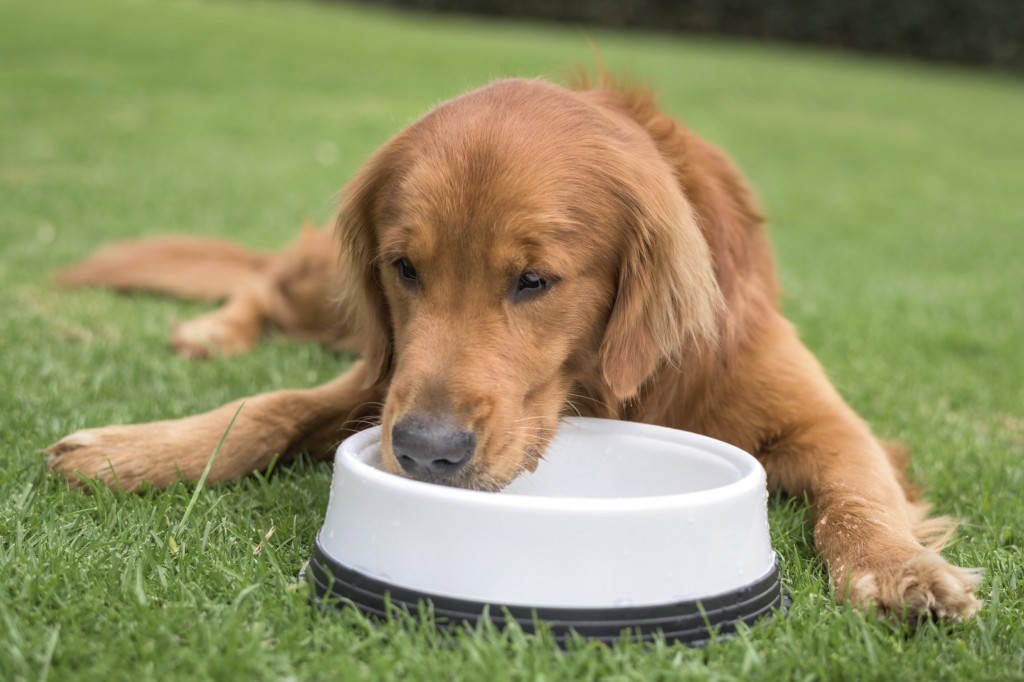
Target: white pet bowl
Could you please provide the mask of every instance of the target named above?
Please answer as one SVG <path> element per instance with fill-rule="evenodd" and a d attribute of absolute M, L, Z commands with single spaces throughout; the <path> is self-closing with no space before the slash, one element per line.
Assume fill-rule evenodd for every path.
<path fill-rule="evenodd" d="M 728 633 L 741 621 L 751 623 L 782 605 L 779 575 L 768 533 L 765 472 L 755 458 L 731 445 L 691 433 L 629 422 L 566 418 L 535 473 L 522 475 L 501 493 L 468 491 L 409 480 L 380 470 L 378 426 L 351 437 L 339 447 L 326 519 L 315 544 L 309 572 L 317 598 L 337 598 L 372 615 L 385 615 L 388 603 L 413 609 L 422 599 L 431 601 L 438 620 L 454 623 L 477 620 L 484 611 L 499 625 L 511 617 L 530 631 L 537 620 L 546 621 L 559 639 L 573 629 L 585 636 L 612 642 L 625 630 L 646 639 L 661 631 L 667 639 L 692 643 L 707 640 L 709 626 Z"/>

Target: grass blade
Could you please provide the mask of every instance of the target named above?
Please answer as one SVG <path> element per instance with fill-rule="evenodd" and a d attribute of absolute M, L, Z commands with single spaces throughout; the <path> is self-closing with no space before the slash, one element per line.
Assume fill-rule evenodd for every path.
<path fill-rule="evenodd" d="M 244 401 L 235 413 L 213 452 L 210 457 L 193 493 L 184 513 L 181 519 L 175 528 L 172 534 L 172 539 L 177 535 L 184 526 L 190 515 L 204 486 L 216 458 L 231 431 L 236 420 L 245 405 Z"/>

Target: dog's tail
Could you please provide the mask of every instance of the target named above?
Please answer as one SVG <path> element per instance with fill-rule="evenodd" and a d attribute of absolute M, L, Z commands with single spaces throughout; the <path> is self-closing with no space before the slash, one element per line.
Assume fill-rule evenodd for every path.
<path fill-rule="evenodd" d="M 274 254 L 253 252 L 227 241 L 205 238 L 178 236 L 160 236 L 112 244 L 100 249 L 78 265 L 59 271 L 56 275 L 57 283 L 68 286 L 106 286 L 121 291 L 151 291 L 179 297 L 206 300 L 220 300 L 226 298 L 244 281 L 266 270 L 274 258 Z"/>

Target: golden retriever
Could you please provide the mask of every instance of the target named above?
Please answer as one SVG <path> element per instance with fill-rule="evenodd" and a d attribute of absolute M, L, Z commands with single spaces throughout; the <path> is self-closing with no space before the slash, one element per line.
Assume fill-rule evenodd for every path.
<path fill-rule="evenodd" d="M 347 185 L 334 232 L 308 230 L 281 255 L 255 255 L 221 242 L 167 238 L 111 247 L 62 275 L 63 281 L 229 299 L 225 308 L 175 329 L 175 348 L 188 355 L 240 352 L 254 344 L 265 327 L 360 349 L 362 357 L 346 374 L 316 389 L 271 392 L 248 398 L 210 472 L 211 483 L 236 479 L 303 450 L 326 458 L 345 433 L 380 421 L 385 463 L 395 473 L 466 488 L 497 490 L 537 464 L 562 416 L 571 412 L 658 424 L 707 434 L 753 453 L 766 468 L 770 487 L 813 501 L 814 537 L 841 600 L 909 616 L 969 617 L 976 612 L 978 572 L 950 565 L 937 553 L 952 531 L 951 520 L 931 517 L 904 480 L 898 450 L 879 441 L 833 388 L 819 364 L 780 313 L 773 261 L 759 208 L 743 178 L 724 154 L 660 111 L 647 90 L 601 77 L 601 84 L 568 89 L 538 80 L 503 80 L 444 103 L 383 146 Z M 144 481 L 159 486 L 199 478 L 240 402 L 180 420 L 82 430 L 49 447 L 49 464 L 75 484 L 79 473 L 133 490 Z"/>

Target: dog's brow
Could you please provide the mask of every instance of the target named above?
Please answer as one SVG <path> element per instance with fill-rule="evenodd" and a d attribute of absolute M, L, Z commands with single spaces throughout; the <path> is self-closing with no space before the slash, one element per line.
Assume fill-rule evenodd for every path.
<path fill-rule="evenodd" d="M 425 260 L 431 258 L 437 247 L 438 236 L 434 230 L 418 228 L 413 223 L 405 222 L 381 229 L 380 243 L 377 249 L 377 258 L 383 260 L 392 260 L 400 257 L 413 256 Z"/>

